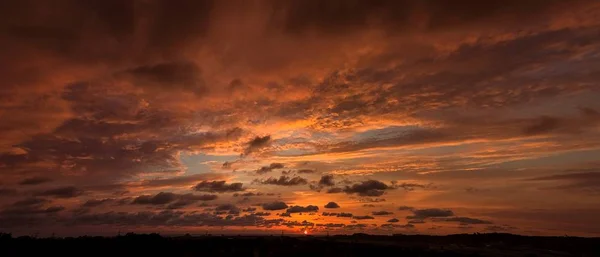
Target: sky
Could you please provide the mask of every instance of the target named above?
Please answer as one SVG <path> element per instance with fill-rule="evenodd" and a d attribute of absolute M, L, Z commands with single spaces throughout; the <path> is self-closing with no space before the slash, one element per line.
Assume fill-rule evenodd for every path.
<path fill-rule="evenodd" d="M 280 0 L 168 1 L 150 0 L 56 1 L 24 0 L 0 2 L 0 231 L 23 235 L 114 235 L 120 232 L 157 232 L 163 234 L 293 234 L 305 232 L 312 234 L 443 234 L 501 232 L 529 235 L 600 236 L 600 2 L 591 0 L 487 0 L 328 0 Z"/>

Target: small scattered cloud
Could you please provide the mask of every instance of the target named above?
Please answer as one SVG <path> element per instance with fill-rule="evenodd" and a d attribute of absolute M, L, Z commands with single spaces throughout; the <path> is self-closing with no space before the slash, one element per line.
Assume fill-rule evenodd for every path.
<path fill-rule="evenodd" d="M 285 167 L 284 164 L 280 163 L 272 163 L 268 166 L 264 166 L 257 170 L 256 169 L 256 173 L 260 175 L 263 174 L 268 173 L 276 169 L 281 169 Z"/>
<path fill-rule="evenodd" d="M 286 212 L 289 213 L 297 213 L 312 212 L 316 212 L 319 210 L 319 206 L 309 205 L 307 206 L 290 206 L 287 210 Z"/>
<path fill-rule="evenodd" d="M 332 208 L 340 208 L 340 207 L 337 203 L 333 202 L 331 202 L 327 203 L 324 207 L 325 208 L 331 209 Z"/>
<path fill-rule="evenodd" d="M 299 177 L 280 176 L 279 178 L 275 178 L 271 177 L 267 179 L 260 179 L 254 180 L 255 183 L 266 185 L 290 186 L 306 185 L 308 183 L 307 179 L 300 177 Z"/>
<path fill-rule="evenodd" d="M 393 188 L 380 181 L 374 180 L 367 180 L 350 186 L 346 186 L 343 191 L 348 194 L 357 194 L 360 196 L 380 196 L 384 194 L 385 191 Z"/>
<path fill-rule="evenodd" d="M 374 217 L 366 215 L 362 216 L 353 216 L 353 219 L 359 220 L 374 219 Z"/>
<path fill-rule="evenodd" d="M 246 189 L 244 188 L 243 187 L 243 183 L 236 182 L 236 183 L 227 184 L 226 181 L 202 181 L 194 186 L 192 189 L 196 191 L 209 192 L 223 193 L 228 192 L 236 192 L 243 191 Z"/>
<path fill-rule="evenodd" d="M 385 211 L 376 211 L 372 212 L 372 215 L 375 216 L 384 216 L 393 214 L 393 212 Z"/>
<path fill-rule="evenodd" d="M 263 211 L 264 210 L 281 210 L 289 208 L 287 207 L 289 206 L 285 203 L 280 201 L 277 201 L 275 202 L 266 203 L 262 204 Z"/>
<path fill-rule="evenodd" d="M 416 209 L 410 210 L 414 213 L 413 214 L 412 216 L 407 216 L 407 219 L 421 219 L 419 220 L 430 218 L 447 217 L 454 216 L 454 212 L 450 210 L 446 209 L 430 208 L 426 209 Z"/>

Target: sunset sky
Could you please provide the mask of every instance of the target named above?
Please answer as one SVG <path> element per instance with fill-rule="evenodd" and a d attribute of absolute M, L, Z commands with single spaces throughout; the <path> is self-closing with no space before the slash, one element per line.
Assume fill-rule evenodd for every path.
<path fill-rule="evenodd" d="M 496 232 L 536 235 L 600 236 L 600 1 L 588 0 L 348 0 L 130 1 L 124 0 L 80 1 L 0 0 L 0 231 L 23 235 L 113 235 L 120 232 L 260 234 L 303 233 L 438 234 Z"/>

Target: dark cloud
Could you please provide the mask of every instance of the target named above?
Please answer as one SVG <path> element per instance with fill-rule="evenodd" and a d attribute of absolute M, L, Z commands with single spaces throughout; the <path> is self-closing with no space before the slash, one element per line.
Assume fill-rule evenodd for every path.
<path fill-rule="evenodd" d="M 266 220 L 265 218 L 252 214 L 240 216 L 233 216 L 223 217 L 210 213 L 201 213 L 166 210 L 165 211 L 155 212 L 143 211 L 145 212 L 112 212 L 88 214 L 81 215 L 62 221 L 68 225 L 105 225 L 128 226 L 161 226 L 184 227 L 215 226 L 271 226 L 280 224 L 284 221 L 280 219 L 272 220 Z"/>
<path fill-rule="evenodd" d="M 11 196 L 16 194 L 17 192 L 17 190 L 9 188 L 0 188 L 0 197 Z"/>
<path fill-rule="evenodd" d="M 245 193 L 241 193 L 243 194 L 238 193 L 234 193 L 233 196 L 236 197 L 240 196 L 245 197 L 261 196 L 265 194 L 258 192 L 257 193 L 251 192 L 247 192 Z"/>
<path fill-rule="evenodd" d="M 370 219 L 374 219 L 374 217 L 366 215 L 362 216 L 353 216 L 353 219 L 362 220 Z"/>
<path fill-rule="evenodd" d="M 262 204 L 262 208 L 265 210 L 280 210 L 287 209 L 288 207 L 288 205 L 286 203 L 277 201 L 275 202 L 273 202 Z"/>
<path fill-rule="evenodd" d="M 316 224 L 317 227 L 336 228 L 341 228 L 345 227 L 345 224 L 341 223 L 327 223 L 325 224 Z"/>
<path fill-rule="evenodd" d="M 37 185 L 45 183 L 51 181 L 51 179 L 43 177 L 32 177 L 23 180 L 19 182 L 19 185 Z"/>
<path fill-rule="evenodd" d="M 360 203 L 361 202 L 370 202 L 375 203 L 380 202 L 384 202 L 387 200 L 383 198 L 376 198 L 366 197 L 362 197 L 358 199 Z"/>
<path fill-rule="evenodd" d="M 315 170 L 309 169 L 301 169 L 296 171 L 298 172 L 296 173 L 303 174 L 311 174 L 316 172 Z"/>
<path fill-rule="evenodd" d="M 146 180 L 142 180 L 139 184 L 145 188 L 152 187 L 182 186 L 195 184 L 199 182 L 204 182 L 207 180 L 211 180 L 222 179 L 223 177 L 222 175 L 214 173 L 204 173 L 202 174 L 198 174 L 183 176 L 179 176 L 170 178 L 166 178 Z M 212 181 L 215 182 L 222 182 L 220 181 Z"/>
<path fill-rule="evenodd" d="M 263 174 L 268 173 L 274 170 L 275 169 L 280 169 L 284 168 L 284 165 L 281 163 L 272 163 L 268 166 L 264 166 L 257 170 L 256 173 L 259 174 Z"/>
<path fill-rule="evenodd" d="M 162 205 L 171 203 L 173 204 L 168 207 L 172 209 L 180 208 L 199 201 L 207 201 L 214 200 L 218 197 L 215 195 L 210 195 L 178 194 L 173 193 L 169 192 L 161 192 L 155 195 L 144 195 L 136 197 L 132 202 L 132 204 L 155 205 Z"/>
<path fill-rule="evenodd" d="M 257 208 L 249 207 L 241 210 L 244 212 L 254 212 L 258 209 Z"/>
<path fill-rule="evenodd" d="M 333 202 L 331 202 L 327 203 L 324 207 L 325 208 L 340 208 L 340 207 L 337 203 Z"/>
<path fill-rule="evenodd" d="M 263 137 L 258 136 L 246 143 L 246 147 L 243 152 L 242 155 L 248 155 L 259 150 L 268 146 L 271 142 L 271 137 L 272 136 L 268 135 Z"/>
<path fill-rule="evenodd" d="M 451 217 L 447 218 L 437 218 L 433 220 L 436 221 L 453 222 L 457 222 L 461 224 L 462 225 L 466 225 L 485 224 L 492 224 L 492 222 L 490 221 L 483 220 L 474 218 L 464 217 Z"/>
<path fill-rule="evenodd" d="M 413 229 L 415 227 L 414 225 L 409 223 L 409 224 L 400 225 L 389 223 L 385 224 L 381 224 L 380 227 L 390 229 L 396 228 L 407 229 Z"/>
<path fill-rule="evenodd" d="M 415 209 L 415 208 L 408 206 L 402 206 L 398 207 L 398 210 L 403 211 L 411 211 Z"/>
<path fill-rule="evenodd" d="M 346 186 L 343 191 L 348 194 L 352 194 L 356 193 L 360 196 L 380 196 L 384 194 L 385 190 L 393 189 L 391 187 L 382 182 L 375 180 L 368 180 L 350 186 Z"/>
<path fill-rule="evenodd" d="M 259 216 L 269 216 L 272 214 L 269 212 L 255 212 L 254 215 Z"/>
<path fill-rule="evenodd" d="M 327 2 L 315 1 L 293 1 L 285 2 L 286 18 L 283 23 L 288 33 L 301 34 L 311 31 L 328 36 L 359 31 L 374 27 L 378 27 L 392 33 L 405 33 L 418 28 L 429 32 L 454 29 L 475 24 L 496 24 L 498 19 L 504 21 L 503 26 L 519 24 L 526 21 L 530 21 L 557 6 L 561 6 L 559 1 L 546 1 L 536 0 L 524 2 L 513 0 L 505 1 L 495 0 L 483 2 L 463 1 L 444 1 L 440 0 L 423 2 L 415 0 L 343 1 L 336 0 Z M 415 19 L 415 13 L 422 13 L 429 19 Z M 372 21 L 376 16 L 378 22 Z"/>
<path fill-rule="evenodd" d="M 304 178 L 300 177 L 296 177 L 280 176 L 278 179 L 276 178 L 271 177 L 267 179 L 258 180 L 258 179 L 253 181 L 260 184 L 268 185 L 289 186 L 305 185 L 309 182 Z"/>
<path fill-rule="evenodd" d="M 29 206 L 40 205 L 51 202 L 49 200 L 41 198 L 37 198 L 33 197 L 34 198 L 29 198 L 18 201 L 13 203 L 12 206 L 18 207 L 23 206 Z"/>
<path fill-rule="evenodd" d="M 246 189 L 241 186 L 244 184 L 240 183 L 235 183 L 227 184 L 226 181 L 202 181 L 193 187 L 193 189 L 197 191 L 222 193 L 229 192 L 245 191 L 244 190 Z"/>
<path fill-rule="evenodd" d="M 83 205 L 82 203 L 82 207 L 94 207 L 102 205 L 106 203 L 112 202 L 116 199 L 110 198 L 106 198 L 102 199 L 93 199 L 86 201 Z"/>
<path fill-rule="evenodd" d="M 327 190 L 327 193 L 339 193 L 343 192 L 343 189 L 341 188 L 337 188 L 337 187 L 335 188 L 331 188 Z"/>
<path fill-rule="evenodd" d="M 240 213 L 240 208 L 233 204 L 220 204 L 222 205 L 218 205 L 215 209 L 216 213 L 225 212 L 226 210 L 226 213 L 236 215 Z"/>
<path fill-rule="evenodd" d="M 371 213 L 373 214 L 371 215 L 376 216 L 382 216 L 389 215 L 393 214 L 393 212 L 385 211 L 375 211 Z"/>
<path fill-rule="evenodd" d="M 323 211 L 322 216 L 327 216 L 344 217 L 353 217 L 353 214 L 351 213 L 343 213 L 345 212 L 339 213 L 324 212 Z"/>
<path fill-rule="evenodd" d="M 47 190 L 36 193 L 36 195 L 41 196 L 50 196 L 58 198 L 73 198 L 79 196 L 83 194 L 83 191 L 75 187 L 71 186 L 66 186 L 68 187 L 61 187 Z"/>
<path fill-rule="evenodd" d="M 174 201 L 177 199 L 177 195 L 173 193 L 167 192 L 161 192 L 153 196 L 149 195 L 145 195 L 139 196 L 134 199 L 132 203 L 135 204 L 142 204 L 159 205 L 166 204 Z"/>
<path fill-rule="evenodd" d="M 403 183 L 397 184 L 399 183 L 394 183 L 393 182 L 392 187 L 402 189 L 406 191 L 413 191 L 416 189 L 424 189 L 432 187 L 432 185 L 431 184 L 427 184 L 407 183 Z"/>
<path fill-rule="evenodd" d="M 333 177 L 333 175 L 326 175 L 322 176 L 318 183 L 319 186 L 327 187 L 332 186 L 336 185 L 335 184 Z"/>
<path fill-rule="evenodd" d="M 392 219 L 387 220 L 387 222 L 394 223 L 400 222 L 398 221 L 400 220 L 396 218 L 392 218 Z"/>
<path fill-rule="evenodd" d="M 575 172 L 571 173 L 557 174 L 552 175 L 536 177 L 527 179 L 528 181 L 543 182 L 555 182 L 554 185 L 545 187 L 544 189 L 554 189 L 563 190 L 578 191 L 592 193 L 596 193 L 600 192 L 600 172 Z M 557 181 L 560 185 L 555 185 Z"/>
<path fill-rule="evenodd" d="M 428 209 L 416 209 L 410 210 L 414 213 L 413 214 L 412 216 L 407 216 L 407 219 L 420 219 L 420 220 L 428 218 L 447 217 L 454 216 L 454 212 L 450 210 L 444 209 L 430 208 Z"/>
<path fill-rule="evenodd" d="M 309 205 L 307 206 L 290 206 L 287 210 L 286 212 L 289 213 L 297 213 L 312 212 L 316 212 L 319 210 L 319 206 Z"/>
<path fill-rule="evenodd" d="M 142 85 L 147 88 L 150 87 L 154 87 L 158 89 L 164 89 L 167 87 L 172 90 L 181 90 L 193 93 L 197 95 L 201 95 L 205 93 L 207 89 L 201 76 L 201 72 L 199 68 L 195 63 L 189 62 L 171 62 L 169 63 L 162 63 L 154 65 L 145 66 L 141 66 L 124 72 L 125 75 L 130 76 L 135 80 L 135 85 Z"/>

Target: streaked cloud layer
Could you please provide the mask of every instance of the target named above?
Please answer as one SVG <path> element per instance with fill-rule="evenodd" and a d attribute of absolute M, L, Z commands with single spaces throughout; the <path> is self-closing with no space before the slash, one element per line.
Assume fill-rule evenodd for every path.
<path fill-rule="evenodd" d="M 592 0 L 558 1 L 426 1 L 406 0 L 384 1 L 54 1 L 31 1 L 7 1 L 0 4 L 0 55 L 2 59 L 0 101 L 0 229 L 20 233 L 48 233 L 79 234 L 112 233 L 120 230 L 203 233 L 207 230 L 240 233 L 297 233 L 308 228 L 313 233 L 413 233 L 436 234 L 500 231 L 536 235 L 600 235 L 600 85 L 600 3 Z"/>

